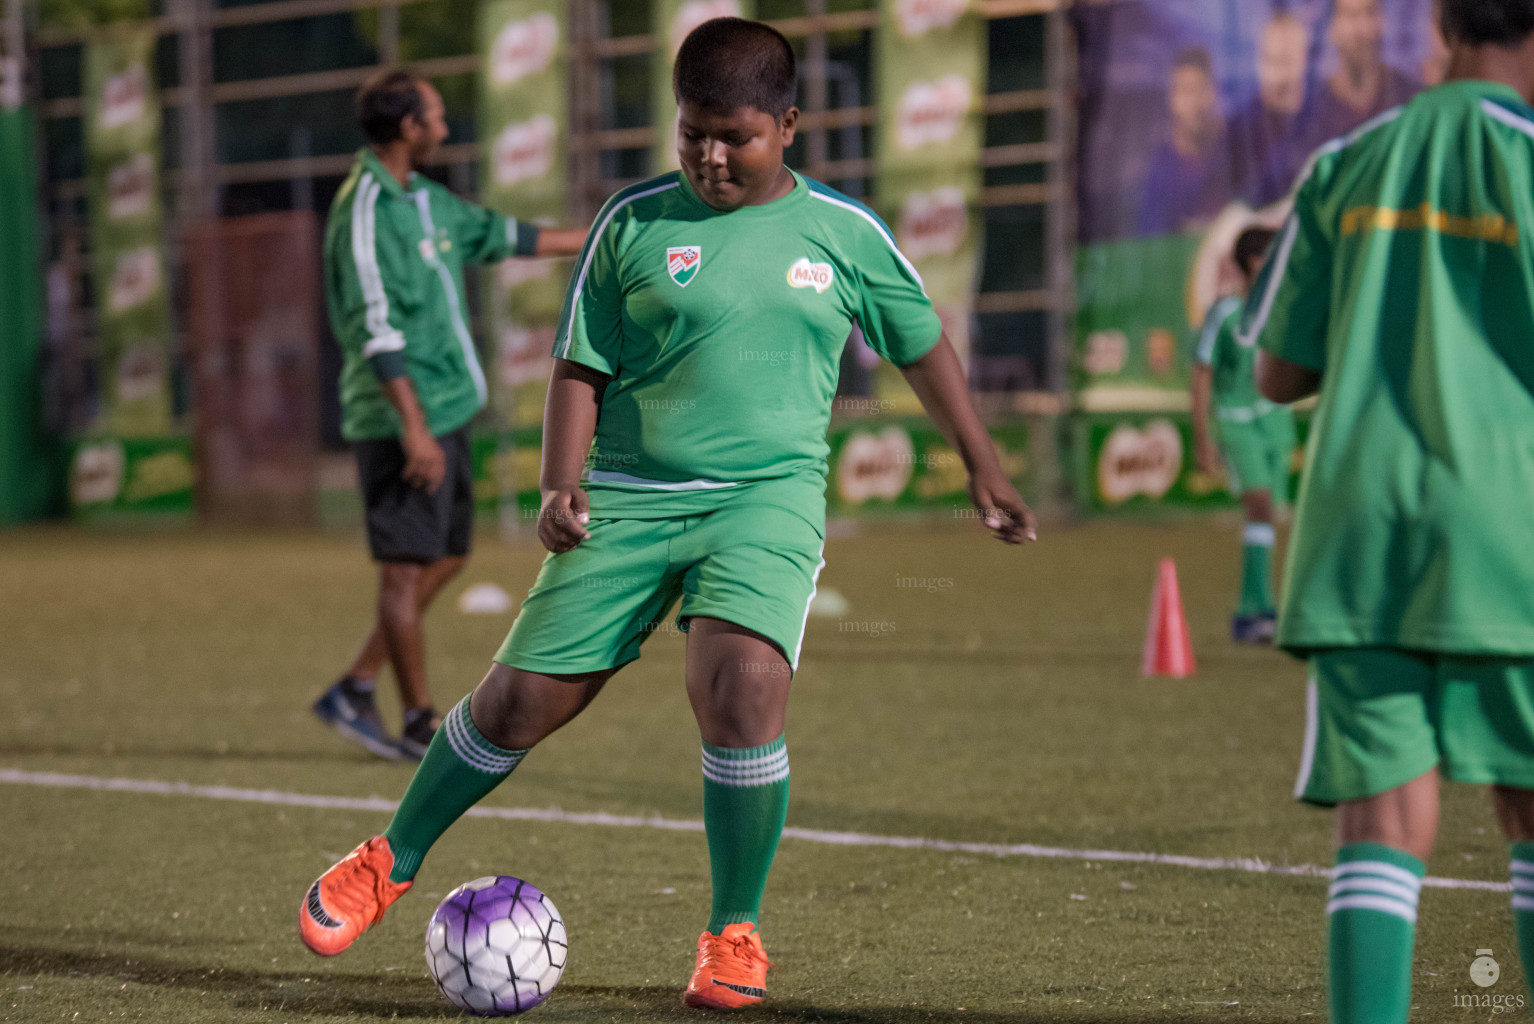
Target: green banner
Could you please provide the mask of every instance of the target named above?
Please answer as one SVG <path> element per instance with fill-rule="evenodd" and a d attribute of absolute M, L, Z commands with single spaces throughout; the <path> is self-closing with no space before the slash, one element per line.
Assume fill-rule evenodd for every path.
<path fill-rule="evenodd" d="M 472 438 L 471 453 L 475 507 L 478 513 L 507 515 L 513 507 L 518 511 L 522 526 L 536 526 L 533 520 L 540 505 L 541 493 L 538 487 L 541 453 L 541 427 L 530 427 L 504 433 L 500 436 L 482 435 Z M 513 489 L 506 491 L 508 481 Z"/>
<path fill-rule="evenodd" d="M 987 78 L 987 27 L 974 0 L 881 0 L 875 59 L 875 92 L 879 110 L 876 143 L 875 203 L 895 232 L 898 244 L 918 270 L 961 360 L 968 364 L 970 323 L 981 260 L 983 220 L 979 204 L 983 184 L 984 100 Z M 896 370 L 882 366 L 875 392 L 914 410 L 915 400 Z"/>
<path fill-rule="evenodd" d="M 1075 323 L 1074 384 L 1082 407 L 1103 410 L 1186 409 L 1188 383 L 1195 337 L 1206 304 L 1194 298 L 1190 286 L 1176 280 L 1178 269 L 1192 265 L 1201 243 L 1192 235 L 1165 235 L 1148 238 L 1122 239 L 1080 247 L 1077 251 L 1078 308 Z"/>
<path fill-rule="evenodd" d="M 482 199 L 491 208 L 521 220 L 545 224 L 561 223 L 567 212 L 568 113 L 566 67 L 568 18 L 566 0 L 494 0 L 481 6 L 479 32 L 483 61 L 479 101 Z M 540 423 L 553 341 L 571 261 L 518 258 L 505 261 L 490 271 L 488 320 L 495 362 L 491 402 L 500 428 Z"/>
<path fill-rule="evenodd" d="M 76 446 L 70 469 L 70 499 L 78 519 L 134 519 L 161 515 L 183 518 L 191 512 L 194 497 L 195 469 L 189 437 L 108 437 L 84 441 Z"/>
<path fill-rule="evenodd" d="M 1182 413 L 1160 414 L 1079 414 L 1072 417 L 1070 428 L 1074 491 L 1084 511 L 1099 513 L 1116 512 L 1144 512 L 1162 508 L 1191 509 L 1237 507 L 1237 497 L 1228 490 L 1228 478 L 1224 471 L 1212 474 L 1199 470 L 1195 462 L 1191 417 Z M 1297 493 L 1310 417 L 1296 416 L 1297 440 L 1290 462 L 1289 500 Z"/>
<path fill-rule="evenodd" d="M 923 417 L 874 418 L 834 426 L 827 437 L 831 448 L 827 508 L 830 515 L 868 514 L 881 512 L 953 509 L 961 517 L 972 512 L 967 490 L 967 474 L 962 461 L 933 424 Z M 1004 470 L 1020 489 L 1026 491 L 1025 479 L 1031 467 L 1028 455 L 1029 427 L 1023 423 L 993 425 L 989 430 Z"/>
<path fill-rule="evenodd" d="M 755 16 L 755 0 L 653 0 L 651 7 L 656 48 L 652 56 L 652 119 L 655 129 L 651 168 L 653 175 L 679 168 L 676 152 L 675 131 L 676 105 L 673 92 L 672 77 L 675 57 L 687 35 L 703 22 L 720 17 L 751 18 Z"/>
<path fill-rule="evenodd" d="M 101 402 L 99 418 L 91 430 L 125 436 L 164 436 L 172 430 L 170 285 L 162 240 L 163 218 L 160 181 L 161 111 L 159 94 L 153 78 L 153 59 L 157 36 L 151 27 L 114 27 L 93 31 L 85 51 L 84 133 L 87 159 L 95 289 L 100 347 Z"/>
<path fill-rule="evenodd" d="M 19 57 L 0 57 L 0 237 L 7 241 L 0 251 L 0 338 L 0 525 L 36 518 L 49 511 L 54 483 L 48 447 L 41 430 L 40 363 L 42 289 L 37 211 L 38 198 L 34 146 L 36 126 L 32 111 L 23 105 L 23 63 Z"/>

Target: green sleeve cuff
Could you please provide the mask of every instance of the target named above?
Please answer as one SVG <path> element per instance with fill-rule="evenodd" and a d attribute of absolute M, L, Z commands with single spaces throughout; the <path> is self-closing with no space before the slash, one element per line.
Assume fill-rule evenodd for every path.
<path fill-rule="evenodd" d="M 404 351 L 396 350 L 380 352 L 368 358 L 368 362 L 379 382 L 385 382 L 406 375 L 407 367 Z"/>
<path fill-rule="evenodd" d="M 541 229 L 536 225 L 517 221 L 516 226 L 516 239 L 515 252 L 517 256 L 532 256 L 536 254 Z"/>
<path fill-rule="evenodd" d="M 901 352 L 898 362 L 893 356 L 888 360 L 899 369 L 906 370 L 932 353 L 941 341 L 944 335 L 944 328 L 940 320 L 938 320 L 936 333 L 932 336 L 931 340 L 924 345 L 918 346 L 918 350 Z M 932 318 L 937 319 L 935 311 Z"/>

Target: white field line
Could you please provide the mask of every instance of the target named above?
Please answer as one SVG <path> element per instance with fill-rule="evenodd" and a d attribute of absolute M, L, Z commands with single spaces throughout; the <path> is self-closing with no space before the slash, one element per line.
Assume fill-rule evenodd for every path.
<path fill-rule="evenodd" d="M 1278 865 L 1256 858 L 1208 858 L 1145 852 L 1061 848 L 1031 844 L 995 844 L 821 830 L 785 827 L 783 837 L 827 845 L 894 848 L 1005 857 L 1028 857 L 1161 865 L 1199 870 L 1227 870 L 1261 874 L 1329 878 L 1331 870 L 1308 864 Z M 342 810 L 393 812 L 398 802 L 378 797 L 359 798 L 201 785 L 170 781 L 105 777 L 0 769 L 0 784 L 136 793 Z M 649 816 L 629 816 L 595 812 L 571 812 L 555 809 L 475 807 L 466 812 L 466 817 L 549 822 L 605 827 L 644 828 L 683 832 L 703 832 L 704 822 Z M 1510 883 L 1428 876 L 1422 885 L 1435 888 L 1510 892 Z"/>

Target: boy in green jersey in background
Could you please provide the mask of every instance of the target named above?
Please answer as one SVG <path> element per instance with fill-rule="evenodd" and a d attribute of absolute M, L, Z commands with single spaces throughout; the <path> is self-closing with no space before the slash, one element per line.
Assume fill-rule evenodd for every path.
<path fill-rule="evenodd" d="M 679 599 L 678 623 L 687 631 L 686 687 L 702 737 L 703 803 L 714 901 L 685 998 L 689 1005 L 726 1010 L 762 1001 L 768 960 L 755 927 L 766 880 L 786 816 L 790 774 L 783 732 L 789 687 L 822 559 L 828 426 L 843 344 L 856 324 L 871 347 L 896 363 L 969 471 L 969 494 L 996 538 L 1011 544 L 1035 538 L 1034 519 L 1002 469 L 989 436 L 972 409 L 965 377 L 917 276 L 885 225 L 864 206 L 782 165 L 796 126 L 794 55 L 783 35 L 760 23 L 722 17 L 691 32 L 675 61 L 680 171 L 624 189 L 606 203 L 578 259 L 553 353 L 556 358 L 545 414 L 539 535 L 549 554 L 492 669 L 472 695 L 449 712 L 387 831 L 361 846 L 312 885 L 300 911 L 301 934 L 316 953 L 340 953 L 408 888 L 425 852 L 450 824 L 512 772 L 530 748 L 580 713 Z"/>
<path fill-rule="evenodd" d="M 1276 620 L 1271 567 L 1275 538 L 1275 508 L 1286 495 L 1295 436 L 1293 417 L 1289 408 L 1273 404 L 1257 393 L 1254 375 L 1256 351 L 1251 342 L 1237 337 L 1242 298 L 1227 295 L 1210 308 L 1199 340 L 1191 385 L 1192 415 L 1197 465 L 1204 473 L 1217 473 L 1223 457 L 1232 492 L 1239 495 L 1244 513 L 1242 572 L 1238 605 L 1232 620 L 1232 640 L 1245 644 L 1267 644 L 1273 641 Z M 1262 266 L 1275 233 L 1265 228 L 1248 228 L 1237 239 L 1232 256 L 1244 279 L 1243 297 Z M 1210 408 L 1219 423 L 1219 448 L 1209 436 Z"/>
<path fill-rule="evenodd" d="M 1277 643 L 1310 661 L 1305 740 L 1297 797 L 1336 809 L 1339 852 L 1328 902 L 1331 1019 L 1337 1024 L 1399 1024 L 1407 1020 L 1418 895 L 1438 824 L 1439 777 L 1487 785 L 1511 851 L 1512 911 L 1526 977 L 1534 977 L 1534 511 L 1534 57 L 1534 0 L 1440 0 L 1440 25 L 1451 52 L 1449 81 L 1320 149 L 1298 189 L 1294 209 L 1248 302 L 1243 332 L 1260 343 L 1259 387 L 1270 400 L 1288 403 L 1319 390 L 1288 559 Z"/>

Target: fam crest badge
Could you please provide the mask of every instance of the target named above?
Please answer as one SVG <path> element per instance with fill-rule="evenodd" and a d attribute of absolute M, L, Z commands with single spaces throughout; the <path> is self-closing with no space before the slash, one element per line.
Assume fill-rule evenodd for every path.
<path fill-rule="evenodd" d="M 679 286 L 685 287 L 696 277 L 701 261 L 701 248 L 697 246 L 681 246 L 667 248 L 667 269 L 670 276 Z"/>

